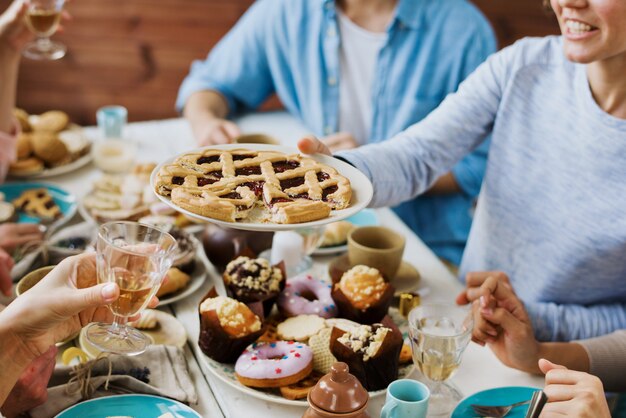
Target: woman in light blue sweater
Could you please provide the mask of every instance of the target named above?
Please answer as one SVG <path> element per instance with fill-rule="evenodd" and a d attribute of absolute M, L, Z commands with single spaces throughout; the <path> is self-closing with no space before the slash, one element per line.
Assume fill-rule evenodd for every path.
<path fill-rule="evenodd" d="M 475 72 L 429 116 L 388 141 L 337 154 L 367 174 L 374 186 L 373 206 L 393 205 L 422 193 L 442 174 L 479 145 L 487 135 L 492 134 L 489 160 L 473 224 L 461 266 L 461 278 L 469 273 L 501 270 L 507 273 L 515 290 L 524 302 L 539 340 L 566 340 L 590 338 L 626 327 L 626 126 L 626 3 L 622 0 L 552 0 L 551 4 L 561 25 L 563 36 L 522 40 L 494 55 Z M 324 146 L 313 138 L 300 142 L 302 152 L 327 152 Z M 490 274 L 478 274 L 483 280 Z"/>

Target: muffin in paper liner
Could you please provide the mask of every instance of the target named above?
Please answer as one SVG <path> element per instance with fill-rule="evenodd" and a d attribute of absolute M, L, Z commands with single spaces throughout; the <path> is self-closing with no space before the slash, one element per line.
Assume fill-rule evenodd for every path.
<path fill-rule="evenodd" d="M 393 321 L 388 315 L 381 321 L 381 325 L 392 330 L 387 333 L 380 347 L 374 356 L 365 361 L 362 354 L 354 352 L 351 348 L 346 346 L 337 340 L 347 332 L 335 327 L 332 330 L 330 340 L 330 349 L 332 354 L 340 361 L 347 363 L 350 371 L 361 383 L 367 391 L 375 391 L 385 389 L 392 382 L 398 378 L 399 366 L 399 356 L 403 343 L 402 335 L 400 331 Z"/>

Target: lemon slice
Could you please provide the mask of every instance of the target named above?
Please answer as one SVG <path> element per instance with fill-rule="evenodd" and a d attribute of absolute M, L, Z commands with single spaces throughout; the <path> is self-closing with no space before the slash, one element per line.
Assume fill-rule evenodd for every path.
<path fill-rule="evenodd" d="M 70 347 L 63 352 L 62 357 L 62 361 L 64 365 L 68 365 L 74 358 L 78 358 L 80 363 L 84 363 L 89 360 L 88 356 L 84 351 L 79 348 L 75 347 Z"/>

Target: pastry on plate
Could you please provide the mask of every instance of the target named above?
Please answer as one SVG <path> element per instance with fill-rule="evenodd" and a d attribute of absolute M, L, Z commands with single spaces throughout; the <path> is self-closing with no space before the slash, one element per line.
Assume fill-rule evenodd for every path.
<path fill-rule="evenodd" d="M 69 153 L 67 147 L 64 142 L 59 139 L 56 133 L 48 132 L 35 132 L 32 136 L 32 146 L 34 155 L 46 163 L 52 165 L 60 163 L 69 156 Z"/>
<path fill-rule="evenodd" d="M 62 216 L 61 210 L 55 202 L 52 197 L 45 188 L 25 190 L 19 197 L 12 202 L 15 207 L 28 215 L 39 218 L 46 221 L 50 221 L 58 218 Z"/>
<path fill-rule="evenodd" d="M 290 340 L 302 342 L 308 342 L 309 338 L 316 334 L 326 327 L 324 319 L 316 315 L 300 315 L 286 319 L 277 325 L 277 334 L 280 340 Z"/>
<path fill-rule="evenodd" d="M 157 297 L 160 298 L 178 291 L 186 287 L 190 280 L 190 276 L 186 273 L 182 271 L 175 267 L 171 267 L 168 271 L 166 275 L 167 279 L 162 284 L 156 294 Z"/>
<path fill-rule="evenodd" d="M 206 355 L 219 362 L 234 363 L 245 348 L 263 334 L 261 318 L 246 305 L 234 299 L 220 296 L 206 298 L 199 306 L 200 322 L 199 346 Z"/>
<path fill-rule="evenodd" d="M 16 119 L 19 123 L 21 128 L 22 133 L 27 133 L 32 131 L 32 127 L 29 121 L 29 114 L 25 111 L 23 109 L 15 108 L 13 113 Z"/>
<path fill-rule="evenodd" d="M 31 158 L 22 159 L 11 163 L 9 167 L 9 171 L 11 174 L 22 175 L 35 174 L 43 171 L 45 167 L 43 161 L 35 157 L 29 157 Z"/>
<path fill-rule="evenodd" d="M 265 316 L 268 316 L 278 296 L 284 287 L 286 279 L 284 269 L 279 266 L 272 266 L 268 260 L 261 258 L 252 258 L 245 256 L 239 256 L 228 264 L 223 274 L 224 282 L 229 292 L 234 298 L 247 304 L 257 302 L 262 302 Z"/>
<path fill-rule="evenodd" d="M 321 247 L 330 247 L 335 246 L 342 245 L 346 244 L 348 235 L 356 226 L 348 221 L 340 221 L 338 222 L 334 222 L 327 225 L 325 230 L 323 236 Z"/>
<path fill-rule="evenodd" d="M 21 133 L 18 137 L 16 147 L 17 159 L 20 160 L 25 159 L 30 157 L 32 153 L 32 135 L 28 133 Z"/>
<path fill-rule="evenodd" d="M 289 155 L 275 151 L 256 151 L 244 149 L 223 150 L 209 149 L 183 155 L 170 164 L 163 166 L 156 177 L 155 187 L 158 194 L 169 197 L 177 206 L 203 216 L 229 222 L 246 221 L 286 224 L 307 222 L 325 218 L 330 215 L 331 210 L 347 208 L 350 204 L 352 192 L 349 180 L 340 174 L 333 168 L 301 155 Z"/>
<path fill-rule="evenodd" d="M 12 204 L 4 201 L 0 201 L 0 223 L 9 222 L 13 222 L 17 221 L 18 217 L 17 212 Z"/>
<path fill-rule="evenodd" d="M 29 118 L 30 123 L 34 131 L 39 132 L 46 132 L 57 133 L 67 128 L 69 124 L 69 116 L 63 111 L 54 110 L 43 113 L 37 117 Z"/>
<path fill-rule="evenodd" d="M 363 324 L 371 324 L 380 321 L 387 313 L 392 301 L 395 290 L 391 284 L 387 283 L 377 269 L 372 268 L 362 265 L 357 265 L 344 273 L 339 282 L 334 284 L 332 292 L 332 296 L 339 310 L 340 316 Z"/>
<path fill-rule="evenodd" d="M 354 375 L 368 391 L 384 390 L 390 383 L 398 378 L 398 362 L 403 343 L 402 334 L 388 315 L 381 323 L 371 325 L 364 325 L 354 328 L 349 331 L 344 331 L 338 328 L 333 328 L 330 345 L 331 351 L 338 361 L 342 361 L 348 364 L 350 373 Z"/>

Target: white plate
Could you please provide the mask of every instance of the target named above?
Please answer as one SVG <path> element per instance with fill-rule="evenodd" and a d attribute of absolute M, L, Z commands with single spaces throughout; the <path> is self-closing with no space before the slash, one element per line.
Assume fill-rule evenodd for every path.
<path fill-rule="evenodd" d="M 204 252 L 203 246 L 195 236 L 191 235 L 190 238 L 196 247 L 195 267 L 193 272 L 192 272 L 189 284 L 184 288 L 174 293 L 167 295 L 159 300 L 159 306 L 164 306 L 176 302 L 189 296 L 201 287 L 206 279 L 208 274 L 208 266 L 209 262 Z"/>
<path fill-rule="evenodd" d="M 289 400 L 277 394 L 256 389 L 242 385 L 236 378 L 233 364 L 220 363 L 206 356 L 199 348 L 196 341 L 196 348 L 199 354 L 201 360 L 209 371 L 220 380 L 230 386 L 243 393 L 262 400 L 274 403 L 287 405 L 304 406 L 308 405 L 307 399 L 297 400 Z M 389 313 L 399 328 L 403 335 L 405 341 L 408 334 L 408 323 L 406 319 L 402 317 L 396 308 L 390 308 Z M 398 379 L 406 378 L 413 370 L 413 363 L 400 365 Z M 385 396 L 386 390 L 382 390 L 374 391 L 369 392 L 370 398 Z"/>
<path fill-rule="evenodd" d="M 294 224 L 256 223 L 236 222 L 227 222 L 199 215 L 181 208 L 176 205 L 167 197 L 156 194 L 159 199 L 175 209 L 191 217 L 223 226 L 232 228 L 255 231 L 283 231 L 320 226 L 345 219 L 357 213 L 368 205 L 373 195 L 373 187 L 368 178 L 356 168 L 345 162 L 329 156 L 318 154 L 309 156 L 320 162 L 336 169 L 342 175 L 350 180 L 352 191 L 352 197 L 351 204 L 348 208 L 340 210 L 333 210 L 330 215 L 326 218 L 310 222 Z M 257 151 L 275 151 L 287 154 L 299 154 L 297 150 L 290 147 L 262 144 L 227 144 L 212 146 L 208 148 L 221 150 L 242 149 Z M 151 176 L 151 186 L 155 191 L 155 179 L 158 172 L 164 165 L 170 164 L 177 158 L 183 155 L 200 151 L 207 148 L 202 148 L 189 151 L 169 159 L 156 167 Z"/>
<path fill-rule="evenodd" d="M 89 149 L 86 154 L 71 162 L 63 165 L 52 168 L 47 168 L 37 173 L 27 174 L 21 174 L 9 173 L 9 177 L 17 179 L 40 179 L 53 177 L 65 174 L 79 169 L 88 164 L 92 161 L 92 155 Z M 88 139 L 80 127 L 75 126 L 67 131 L 73 135 L 75 132 L 83 136 L 89 147 L 93 145 L 91 140 Z M 63 135 L 63 132 L 59 133 Z"/>
<path fill-rule="evenodd" d="M 365 209 L 345 220 L 350 222 L 357 227 L 362 226 L 372 226 L 379 225 L 379 221 L 377 213 L 372 209 Z M 333 255 L 343 253 L 348 251 L 347 243 L 326 247 L 319 247 L 311 254 L 315 256 Z"/>

